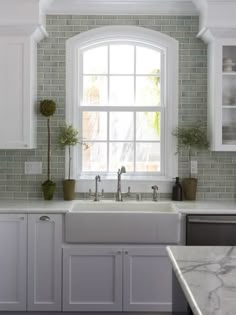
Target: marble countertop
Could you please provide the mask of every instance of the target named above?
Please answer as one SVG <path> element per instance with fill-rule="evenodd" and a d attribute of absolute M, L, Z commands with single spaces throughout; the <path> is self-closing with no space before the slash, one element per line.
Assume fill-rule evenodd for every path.
<path fill-rule="evenodd" d="M 178 211 L 182 213 L 189 214 L 236 214 L 236 201 L 223 201 L 218 200 L 214 201 L 190 201 L 174 202 L 175 205 Z"/>
<path fill-rule="evenodd" d="M 69 211 L 75 203 L 95 203 L 91 200 L 76 200 L 72 201 L 54 200 L 50 201 L 36 200 L 0 200 L 0 213 L 40 213 L 43 211 L 47 213 L 65 213 Z M 178 212 L 185 214 L 236 214 L 236 202 L 232 202 L 218 201 L 214 202 L 210 201 L 192 201 L 174 202 L 170 200 L 164 200 L 163 202 L 172 202 Z M 135 203 L 136 201 L 125 200 L 123 203 Z M 138 201 L 138 203 L 154 203 L 151 201 Z M 106 200 L 102 200 L 98 203 L 104 203 L 109 202 Z"/>
<path fill-rule="evenodd" d="M 167 249 L 173 268 L 188 302 L 192 310 L 195 315 L 236 315 L 236 247 L 212 246 L 169 246 Z"/>
<path fill-rule="evenodd" d="M 26 200 L 28 201 L 20 200 L 1 200 L 0 203 L 0 213 L 54 213 L 66 213 L 71 207 L 73 203 L 74 202 L 68 201 L 50 201 L 36 200 L 32 201 Z"/>

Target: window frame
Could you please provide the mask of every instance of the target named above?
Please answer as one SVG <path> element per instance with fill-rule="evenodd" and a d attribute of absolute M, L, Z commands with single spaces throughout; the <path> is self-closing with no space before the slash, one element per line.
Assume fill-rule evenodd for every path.
<path fill-rule="evenodd" d="M 116 42 L 115 43 L 127 41 L 150 47 L 156 48 L 165 54 L 165 58 L 160 58 L 165 60 L 165 65 L 160 65 L 166 69 L 164 73 L 165 78 L 161 74 L 162 86 L 164 83 L 164 102 L 158 107 L 153 106 L 153 109 L 158 109 L 161 113 L 161 132 L 164 133 L 164 142 L 161 140 L 161 157 L 163 165 L 163 174 L 149 173 L 135 174 L 129 175 L 128 173 L 123 176 L 127 182 L 140 181 L 154 183 L 160 182 L 171 181 L 174 176 L 177 176 L 178 159 L 176 154 L 176 139 L 172 135 L 172 131 L 178 123 L 178 42 L 173 38 L 159 32 L 135 26 L 108 26 L 91 30 L 80 34 L 67 40 L 66 45 L 66 122 L 79 130 L 79 134 L 81 134 L 81 124 L 77 118 L 79 117 L 79 109 L 77 105 L 79 101 L 78 87 L 81 86 L 81 75 L 78 71 L 81 61 L 78 55 L 78 51 L 82 49 L 86 49 L 108 43 Z M 76 191 L 87 191 L 89 186 L 94 180 L 95 173 L 87 174 L 89 173 L 79 174 L 79 164 L 74 161 L 80 161 L 82 147 L 77 147 L 72 149 L 72 176 L 81 183 L 82 181 L 82 187 L 78 188 L 76 186 Z M 116 181 L 116 173 L 104 174 L 101 172 L 102 177 L 108 181 Z M 137 106 L 140 110 L 146 107 Z M 68 161 L 68 157 L 66 153 L 66 162 Z M 67 168 L 65 171 L 67 176 L 68 171 Z"/>

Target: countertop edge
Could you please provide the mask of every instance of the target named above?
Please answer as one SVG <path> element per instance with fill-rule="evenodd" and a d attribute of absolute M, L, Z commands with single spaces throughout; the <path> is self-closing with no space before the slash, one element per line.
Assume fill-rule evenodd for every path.
<path fill-rule="evenodd" d="M 188 302 L 194 314 L 195 315 L 202 315 L 202 313 L 199 308 L 186 281 L 185 280 L 183 275 L 173 254 L 170 247 L 168 245 L 167 248 L 167 252 L 171 262 L 173 269 L 181 287 Z"/>

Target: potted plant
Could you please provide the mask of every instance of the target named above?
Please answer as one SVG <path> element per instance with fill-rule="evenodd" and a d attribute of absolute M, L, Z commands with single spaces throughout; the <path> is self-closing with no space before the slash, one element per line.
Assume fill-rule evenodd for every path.
<path fill-rule="evenodd" d="M 209 141 L 208 143 L 206 132 L 202 129 L 201 124 L 197 122 L 191 127 L 178 127 L 174 130 L 173 135 L 177 137 L 178 141 L 177 150 L 179 150 L 182 146 L 188 150 L 188 167 L 189 177 L 183 179 L 183 186 L 184 196 L 186 200 L 196 200 L 197 179 L 192 177 L 191 170 L 191 165 L 192 151 L 195 149 L 207 149 L 209 146 Z"/>
<path fill-rule="evenodd" d="M 40 104 L 40 113 L 47 118 L 47 133 L 48 137 L 47 146 L 47 180 L 43 183 L 42 184 L 42 189 L 45 201 L 46 200 L 52 200 L 56 185 L 51 179 L 51 169 L 50 165 L 51 159 L 51 139 L 50 120 L 51 116 L 55 113 L 56 107 L 56 103 L 52 100 L 44 99 L 46 100 L 41 101 Z"/>
<path fill-rule="evenodd" d="M 79 144 L 83 145 L 86 149 L 88 148 L 87 144 L 79 140 L 78 133 L 78 131 L 71 125 L 65 125 L 60 128 L 59 139 L 59 143 L 62 148 L 68 148 L 68 179 L 63 180 L 63 188 L 64 200 L 73 200 L 74 198 L 75 184 L 75 180 L 71 178 L 71 163 L 72 159 L 71 152 L 71 147 L 76 145 Z"/>

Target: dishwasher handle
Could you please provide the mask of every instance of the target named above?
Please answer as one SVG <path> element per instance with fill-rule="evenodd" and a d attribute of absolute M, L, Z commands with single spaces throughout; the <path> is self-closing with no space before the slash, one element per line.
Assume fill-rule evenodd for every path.
<path fill-rule="evenodd" d="M 231 220 L 223 219 L 223 218 L 219 220 L 215 219 L 196 218 L 188 218 L 188 223 L 199 223 L 216 224 L 236 224 L 236 217 L 234 220 L 230 219 Z"/>

